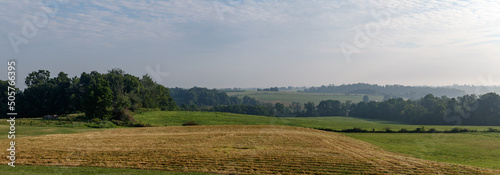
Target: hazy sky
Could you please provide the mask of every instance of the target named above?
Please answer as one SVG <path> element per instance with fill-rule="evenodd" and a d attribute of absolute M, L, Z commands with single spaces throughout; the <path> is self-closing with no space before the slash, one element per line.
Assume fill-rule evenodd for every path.
<path fill-rule="evenodd" d="M 457 1 L 413 1 L 363 0 L 343 1 L 321 0 L 186 0 L 164 1 L 157 0 L 139 1 L 110 0 L 106 1 L 78 1 L 0 0 L 0 57 L 6 61 L 13 58 L 17 60 L 19 78 L 24 79 L 29 72 L 41 69 L 50 70 L 53 76 L 62 71 L 72 76 L 95 70 L 103 72 L 113 68 L 122 68 L 125 72 L 138 76 L 151 73 L 157 82 L 169 87 L 190 87 L 195 86 L 215 88 L 235 87 L 305 86 L 364 82 L 382 84 L 425 85 L 448 85 L 455 84 L 500 85 L 500 1 L 493 0 Z M 6 64 L 4 64 L 1 75 L 1 79 L 6 79 Z"/>

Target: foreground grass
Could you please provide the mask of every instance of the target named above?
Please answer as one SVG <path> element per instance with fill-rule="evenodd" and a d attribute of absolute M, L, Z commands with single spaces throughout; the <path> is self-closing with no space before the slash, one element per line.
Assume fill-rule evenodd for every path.
<path fill-rule="evenodd" d="M 349 100 L 356 103 L 363 100 L 363 94 L 356 94 L 348 95 L 342 94 L 320 93 L 309 93 L 287 92 L 281 92 L 247 91 L 242 92 L 228 92 L 227 94 L 230 96 L 236 96 L 242 98 L 246 96 L 252 97 L 260 101 L 267 102 L 279 102 L 289 104 L 293 102 L 306 103 L 310 101 L 316 103 L 314 104 L 319 104 L 320 101 L 329 100 L 338 100 L 342 102 Z M 379 101 L 383 101 L 383 96 L 373 96 L 369 95 L 371 100 Z"/>
<path fill-rule="evenodd" d="M 88 167 L 77 167 L 55 166 L 26 166 L 22 165 L 20 166 L 12 167 L 5 165 L 0 165 L 0 174 L 5 175 L 24 175 L 28 174 L 47 175 L 65 175 L 69 174 L 74 175 L 102 174 L 115 175 L 178 175 L 182 174 L 201 175 L 208 173 L 199 173 L 177 172 L 171 172 L 156 170 L 141 170 L 137 169 L 115 168 L 110 168 Z"/>
<path fill-rule="evenodd" d="M 335 133 L 303 128 L 284 126 L 226 126 L 162 127 L 115 129 L 97 132 L 50 135 L 20 138 L 15 140 L 19 143 L 18 165 L 35 165 L 68 166 L 149 169 L 183 172 L 199 172 L 245 174 L 331 174 L 335 173 L 340 174 L 352 173 L 359 174 L 367 173 L 384 174 L 413 174 L 418 173 L 431 174 L 494 174 L 500 172 L 487 169 L 429 161 L 384 151 L 368 143 Z M 104 173 L 121 173 L 116 169 L 95 169 Z M 0 152 L 0 157 L 5 157 L 7 152 Z M 4 164 L 7 160 L 1 159 L 0 163 Z M 48 173 L 53 171 L 41 168 Z M 90 173 L 99 173 L 91 169 Z"/>
<path fill-rule="evenodd" d="M 454 134 L 446 133 L 426 134 L 418 133 L 342 133 L 345 135 L 371 143 L 380 147 L 386 150 L 409 155 L 419 158 L 430 160 L 482 167 L 497 169 L 500 169 L 500 133 L 456 133 Z"/>
<path fill-rule="evenodd" d="M 339 130 L 346 129 L 359 128 L 369 130 L 374 130 L 381 131 L 389 128 L 396 131 L 402 129 L 402 128 L 410 130 L 424 127 L 425 129 L 450 130 L 458 126 L 425 125 L 410 125 L 378 120 L 370 120 L 351 117 L 285 117 L 281 118 L 261 116 L 214 112 L 202 112 L 180 111 L 154 111 L 136 115 L 135 114 L 135 119 L 143 123 L 150 124 L 154 126 L 179 126 L 189 121 L 193 121 L 201 125 L 283 125 L 304 127 L 313 128 L 322 128 Z M 500 126 L 463 126 L 460 128 L 474 129 L 480 131 L 485 131 L 489 128 L 495 128 L 500 130 Z"/>

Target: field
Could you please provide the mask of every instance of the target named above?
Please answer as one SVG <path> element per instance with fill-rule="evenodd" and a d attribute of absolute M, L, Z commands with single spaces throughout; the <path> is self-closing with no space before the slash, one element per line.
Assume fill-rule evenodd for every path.
<path fill-rule="evenodd" d="M 319 174 L 342 173 L 430 173 L 434 172 L 475 174 L 479 173 L 498 174 L 500 158 L 500 133 L 434 133 L 337 133 L 315 130 L 309 128 L 350 129 L 355 127 L 364 129 L 381 131 L 390 128 L 396 131 L 402 128 L 410 130 L 417 128 L 444 130 L 450 130 L 456 126 L 407 125 L 399 123 L 348 117 L 294 117 L 282 118 L 213 112 L 163 111 L 153 111 L 134 116 L 138 121 L 155 126 L 151 128 L 124 128 L 102 129 L 87 128 L 82 126 L 73 127 L 54 121 L 41 127 L 37 124 L 32 126 L 26 124 L 40 119 L 22 119 L 24 124 L 16 127 L 19 152 L 18 163 L 23 164 L 15 170 L 6 166 L 0 166 L 0 174 L 53 174 L 58 171 L 62 174 L 176 174 L 176 172 L 188 172 L 253 174 L 258 173 L 314 173 Z M 500 129 L 500 127 L 476 126 L 462 126 L 459 128 L 476 129 L 483 132 L 489 128 Z M 180 126 L 190 120 L 202 125 L 191 127 Z M 0 130 L 8 131 L 7 123 L 3 119 L 0 123 Z M 5 143 L 8 139 L 0 139 L 1 143 Z M 5 156 L 6 152 L 1 152 L 0 156 Z"/>
<path fill-rule="evenodd" d="M 500 162 L 500 133 L 490 133 L 478 132 L 476 133 L 434 133 L 436 134 L 427 133 L 342 133 L 355 138 L 369 142 L 386 150 L 391 151 L 429 160 L 440 161 L 489 168 L 500 169 L 497 162 Z M 425 129 L 450 130 L 456 126 L 424 125 L 409 125 L 390 122 L 385 121 L 371 120 L 349 117 L 299 117 L 281 118 L 235 114 L 225 113 L 173 111 L 167 112 L 157 111 L 135 116 L 137 120 L 156 125 L 179 126 L 188 121 L 193 121 L 201 125 L 283 125 L 313 128 L 346 129 L 350 129 L 356 127 L 369 130 L 373 129 L 380 131 L 389 128 L 396 131 L 403 128 L 410 130 L 424 127 Z M 480 131 L 485 131 L 489 128 L 500 129 L 500 126 L 460 126 L 460 128 L 474 129 Z"/>
<path fill-rule="evenodd" d="M 298 173 L 319 174 L 344 173 L 368 173 L 389 174 L 400 173 L 407 174 L 412 173 L 441 174 L 491 174 L 500 173 L 499 171 L 453 164 L 435 162 L 415 158 L 382 150 L 371 144 L 335 133 L 288 126 L 194 126 L 188 127 L 174 126 L 165 127 L 113 129 L 104 131 L 69 134 L 61 134 L 25 137 L 17 139 L 19 149 L 18 164 L 30 165 L 69 166 L 150 169 L 185 172 L 237 173 L 242 174 Z M 0 152 L 0 156 L 5 157 L 7 152 Z M 6 160 L 2 158 L 2 164 L 6 164 Z"/>
<path fill-rule="evenodd" d="M 202 112 L 180 111 L 154 111 L 133 116 L 138 120 L 138 121 L 155 126 L 179 126 L 189 121 L 193 121 L 201 125 L 283 125 L 303 127 L 314 128 L 320 128 L 335 129 L 339 130 L 344 129 L 360 128 L 370 130 L 374 129 L 378 131 L 381 131 L 389 128 L 396 131 L 403 128 L 405 129 L 412 130 L 424 127 L 425 129 L 450 130 L 458 126 L 426 125 L 410 125 L 392 122 L 376 120 L 372 120 L 350 117 L 342 117 L 338 116 L 334 117 L 272 117 L 249 115 L 227 113 L 215 112 Z M 500 126 L 461 126 L 461 128 L 474 129 L 481 131 L 485 131 L 489 128 L 495 128 L 500 130 Z"/>
<path fill-rule="evenodd" d="M 329 100 L 338 100 L 342 102 L 349 100 L 356 103 L 363 100 L 363 94 L 353 94 L 349 95 L 341 94 L 317 93 L 309 93 L 287 92 L 253 91 L 246 91 L 242 92 L 228 92 L 227 94 L 230 96 L 236 96 L 242 98 L 246 96 L 252 97 L 260 101 L 265 102 L 270 102 L 272 103 L 279 102 L 287 104 L 291 104 L 293 102 L 306 103 L 310 101 L 316 103 L 314 104 L 319 104 L 320 101 Z M 369 95 L 370 100 L 379 101 L 383 101 L 383 96 L 373 96 Z"/>
<path fill-rule="evenodd" d="M 448 134 L 439 133 L 433 134 L 399 133 L 342 133 L 345 135 L 371 143 L 389 151 L 401 153 L 415 157 L 430 160 L 468 165 L 496 169 L 500 169 L 500 139 L 500 133 L 460 133 Z"/>

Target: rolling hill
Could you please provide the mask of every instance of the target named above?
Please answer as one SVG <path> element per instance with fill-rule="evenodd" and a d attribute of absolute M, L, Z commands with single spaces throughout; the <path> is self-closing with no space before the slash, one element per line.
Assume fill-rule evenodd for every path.
<path fill-rule="evenodd" d="M 385 151 L 371 144 L 336 133 L 289 126 L 267 126 L 229 125 L 227 126 L 200 126 L 184 127 L 180 126 L 164 127 L 115 129 L 93 132 L 22 137 L 16 140 L 19 149 L 18 164 L 27 165 L 102 167 L 163 170 L 185 172 L 198 172 L 250 174 L 269 174 L 273 173 L 290 174 L 330 174 L 334 173 L 341 174 L 349 173 L 400 174 L 420 173 L 431 174 L 499 174 L 499 170 L 493 170 L 468 166 L 428 161 Z M 0 156 L 6 157 L 6 152 L 1 152 Z M 3 158 L 2 163 L 7 163 Z"/>

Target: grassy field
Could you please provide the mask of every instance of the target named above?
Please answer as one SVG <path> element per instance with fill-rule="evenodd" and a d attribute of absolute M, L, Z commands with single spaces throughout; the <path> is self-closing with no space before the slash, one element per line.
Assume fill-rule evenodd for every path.
<path fill-rule="evenodd" d="M 116 129 L 94 132 L 23 137 L 16 140 L 19 144 L 18 164 L 29 165 L 73 166 L 119 168 L 150 169 L 183 172 L 209 172 L 213 173 L 264 174 L 278 173 L 289 174 L 321 174 L 344 173 L 411 174 L 415 173 L 434 174 L 496 174 L 500 171 L 424 160 L 384 151 L 371 144 L 336 133 L 286 126 L 221 126 L 161 127 Z M 120 169 L 103 169 L 104 173 L 120 173 Z M 0 152 L 0 157 L 5 157 L 7 152 Z M 1 159 L 2 164 L 6 164 L 6 159 Z M 92 173 L 102 169 L 91 170 Z M 48 173 L 53 170 L 42 170 Z M 30 167 L 35 169 L 39 167 Z"/>
<path fill-rule="evenodd" d="M 125 173 L 132 174 L 141 174 L 141 170 L 129 169 L 130 168 L 149 169 L 150 163 L 165 161 L 161 157 L 149 155 L 158 154 L 164 154 L 166 140 L 148 148 L 147 153 L 132 149 L 130 145 L 121 146 L 117 143 L 111 143 L 106 146 L 111 147 L 115 144 L 120 148 L 132 150 L 126 154 L 109 148 L 98 151 L 100 143 L 91 142 L 92 139 L 101 137 L 96 135 L 118 132 L 121 134 L 112 134 L 104 140 L 98 142 L 111 140 L 117 142 L 121 138 L 127 138 L 143 137 L 143 134 L 136 135 L 123 131 L 149 128 L 100 129 L 81 127 L 62 127 L 54 122 L 43 127 L 26 125 L 16 126 L 16 137 L 29 145 L 38 141 L 38 146 L 48 144 L 49 140 L 55 144 L 63 143 L 73 151 L 80 152 L 73 157 L 64 151 L 58 151 L 58 145 L 51 145 L 46 150 L 39 153 L 24 152 L 27 150 L 21 150 L 26 155 L 35 155 L 27 160 L 38 159 L 25 164 L 33 165 L 93 166 L 89 168 L 81 167 L 76 168 L 55 167 L 57 171 L 68 171 L 72 174 L 100 174 L 121 174 Z M 500 169 L 500 133 L 490 133 L 479 132 L 475 133 L 439 134 L 421 133 L 341 133 L 344 135 L 370 143 L 384 150 L 423 159 L 434 161 L 460 164 L 493 169 Z M 189 121 L 193 121 L 201 125 L 267 125 L 267 129 L 260 129 L 258 133 L 266 133 L 268 129 L 276 129 L 286 125 L 311 128 L 350 129 L 355 127 L 370 130 L 383 130 L 387 127 L 397 131 L 402 128 L 411 130 L 424 127 L 425 129 L 450 130 L 457 126 L 409 125 L 384 121 L 370 120 L 348 117 L 299 117 L 281 118 L 213 112 L 165 111 L 153 111 L 134 116 L 139 121 L 157 126 L 174 126 L 166 128 L 194 128 L 192 127 L 177 127 Z M 232 171 L 221 171 L 213 169 L 199 169 L 164 168 L 168 165 L 153 168 L 167 171 L 152 171 L 151 174 L 168 174 L 172 171 L 190 171 L 227 173 L 237 171 L 251 173 L 249 169 L 228 168 Z M 229 153 L 236 151 L 257 149 L 260 146 L 236 145 L 222 145 L 219 151 Z M 40 172 L 52 175 L 52 168 L 43 166 L 23 166 L 20 172 Z M 134 160 L 124 160 L 128 157 L 144 156 L 143 153 L 149 156 L 141 163 L 128 163 L 133 165 L 122 165 L 126 162 L 134 162 Z M 89 150 L 78 151 L 77 147 L 65 142 L 73 142 L 80 145 L 86 145 L 88 149 L 95 149 L 100 154 L 96 155 Z M 461 128 L 474 129 L 481 131 L 488 130 L 489 126 L 461 126 Z M 0 174 L 15 174 L 8 166 L 0 166 Z M 0 131 L 8 131 L 8 126 L 5 121 L 0 121 Z M 259 139 L 247 137 L 239 141 L 249 140 L 253 143 L 262 143 Z M 31 148 L 34 152 L 36 144 L 31 146 L 21 145 L 18 149 Z M 184 163 L 192 163 L 188 160 L 176 159 L 171 162 L 184 161 Z M 208 163 L 202 163 L 201 159 L 196 159 L 202 168 Z M 65 163 L 80 159 L 79 157 L 86 160 L 81 162 Z M 330 172 L 329 170 L 317 170 L 318 173 Z M 332 172 L 340 172 L 345 170 L 335 169 L 330 171 Z M 62 157 L 53 157 L 51 151 L 60 156 Z M 234 165 L 240 160 L 231 159 Z M 353 171 L 361 174 L 366 170 Z M 221 137 L 216 135 L 206 137 L 213 138 Z M 194 133 L 191 133 L 188 137 L 196 137 Z M 188 144 L 180 140 L 178 144 Z M 339 134 L 329 132 L 317 131 L 324 133 Z M 277 172 L 285 171 L 273 168 Z M 89 163 L 88 159 L 92 159 L 93 163 Z M 2 143 L 7 139 L 0 139 Z M 293 160 L 301 162 L 299 158 Z M 186 148 L 190 145 L 181 145 Z M 101 158 L 92 158 L 93 155 Z M 218 165 L 209 165 L 213 168 Z M 348 168 L 345 172 L 352 171 Z M 254 161 L 252 165 L 258 165 Z M 244 128 L 248 126 L 237 126 Z M 151 133 L 157 135 L 162 133 Z M 177 150 L 173 152 L 182 153 Z M 212 161 L 217 159 L 206 159 Z M 308 168 L 309 164 L 303 166 Z M 99 169 L 94 167 L 105 167 Z M 490 127 L 499 129 L 500 127 Z M 128 138 L 124 142 L 129 142 Z M 61 168 L 65 170 L 57 170 Z"/>
<path fill-rule="evenodd" d="M 447 133 L 425 134 L 399 133 L 344 133 L 342 134 L 371 143 L 389 151 L 401 153 L 419 158 L 430 160 L 476 166 L 496 169 L 500 169 L 500 133 L 457 133 L 453 134 Z"/>
<path fill-rule="evenodd" d="M 342 102 L 349 100 L 356 103 L 362 101 L 364 95 L 360 94 L 354 94 L 350 95 L 340 94 L 318 93 L 309 93 L 287 92 L 281 92 L 247 91 L 242 92 L 228 92 L 227 94 L 230 96 L 236 96 L 241 98 L 245 96 L 252 97 L 260 101 L 273 103 L 278 102 L 289 104 L 293 102 L 306 103 L 310 101 L 316 103 L 314 104 L 319 104 L 320 101 L 327 100 L 338 100 Z M 370 100 L 381 101 L 383 100 L 383 96 L 370 96 Z"/>
<path fill-rule="evenodd" d="M 323 128 L 340 130 L 345 129 L 360 128 L 370 130 L 374 129 L 380 131 L 390 128 L 396 131 L 402 129 L 402 128 L 410 130 L 424 127 L 425 129 L 450 130 L 458 126 L 425 125 L 409 125 L 392 122 L 375 120 L 370 120 L 351 117 L 281 117 L 281 118 L 261 116 L 214 112 L 202 112 L 180 111 L 154 111 L 133 116 L 137 119 L 137 121 L 155 126 L 179 126 L 189 121 L 193 121 L 201 125 L 283 125 L 304 127 L 313 128 Z M 500 126 L 463 126 L 460 128 L 475 129 L 479 131 L 485 131 L 489 128 L 495 128 L 500 130 Z"/>

